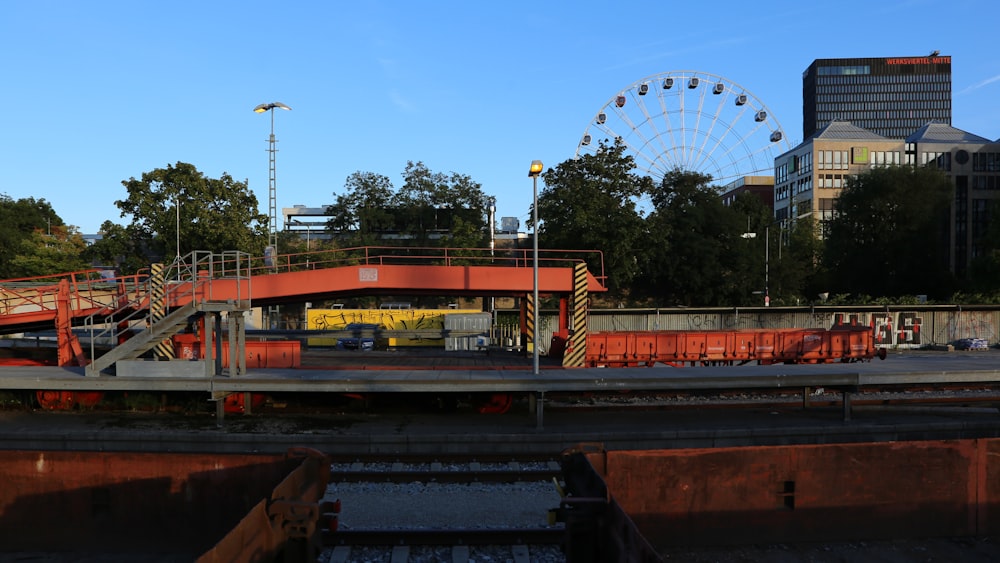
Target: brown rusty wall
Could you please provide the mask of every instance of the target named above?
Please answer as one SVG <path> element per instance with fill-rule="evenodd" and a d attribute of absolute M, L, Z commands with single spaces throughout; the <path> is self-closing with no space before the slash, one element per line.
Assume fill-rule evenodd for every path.
<path fill-rule="evenodd" d="M 981 445 L 978 451 L 979 455 L 977 466 L 977 472 L 981 476 L 977 490 L 977 497 L 979 501 L 977 518 L 979 527 L 979 533 L 983 536 L 1000 534 L 1000 439 L 984 439 L 978 441 Z"/>
<path fill-rule="evenodd" d="M 3 451 L 0 455 L 0 545 L 12 550 L 109 549 L 128 549 L 133 547 L 175 549 L 180 545 L 196 555 L 211 546 L 230 529 L 294 467 L 284 456 L 138 453 Z"/>
<path fill-rule="evenodd" d="M 197 563 L 215 563 L 254 560 L 258 561 L 277 560 L 278 553 L 283 553 L 285 561 L 317 561 L 321 547 L 321 531 L 319 527 L 319 502 L 324 496 L 330 477 L 330 460 L 317 451 L 303 448 L 289 449 L 289 455 L 298 458 L 302 458 L 302 463 L 288 474 L 272 491 L 269 498 L 261 501 L 224 537 L 214 546 L 197 559 Z M 308 516 L 308 523 L 296 518 Z M 293 513 L 286 512 L 284 508 L 293 508 Z M 312 506 L 316 508 L 316 515 L 311 513 Z M 290 505 L 280 501 L 290 501 Z"/>
<path fill-rule="evenodd" d="M 773 541 L 944 536 L 961 536 L 990 533 L 989 523 L 1000 519 L 1000 471 L 997 467 L 1000 440 L 958 440 L 952 441 L 640 451 L 607 451 L 605 479 L 611 493 L 653 545 L 751 543 Z"/>

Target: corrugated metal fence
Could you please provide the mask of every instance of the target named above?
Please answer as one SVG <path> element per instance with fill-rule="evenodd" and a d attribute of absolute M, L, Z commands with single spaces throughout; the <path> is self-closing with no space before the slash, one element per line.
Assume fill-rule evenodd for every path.
<path fill-rule="evenodd" d="M 680 330 L 719 330 L 801 328 L 831 328 L 838 325 L 850 324 L 874 327 L 879 345 L 896 348 L 914 348 L 952 344 L 959 340 L 973 338 L 984 339 L 992 346 L 1000 343 L 1000 307 L 963 308 L 956 306 L 926 306 L 922 307 L 892 307 L 886 308 L 864 307 L 764 308 L 742 309 L 628 309 L 610 310 L 590 309 L 588 319 L 588 332 L 615 331 Z M 554 331 L 558 329 L 558 317 L 554 312 L 542 311 L 539 325 L 541 349 L 545 351 Z"/>

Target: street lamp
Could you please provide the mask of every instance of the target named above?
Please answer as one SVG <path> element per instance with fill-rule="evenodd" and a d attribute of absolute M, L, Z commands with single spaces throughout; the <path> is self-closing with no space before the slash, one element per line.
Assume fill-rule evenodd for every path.
<path fill-rule="evenodd" d="M 765 307 L 770 307 L 769 288 L 769 229 L 770 225 L 768 223 L 765 227 L 765 276 L 763 292 L 757 291 L 752 292 L 756 295 L 763 293 Z M 757 232 L 749 232 L 742 233 L 741 237 L 747 239 L 753 239 L 757 237 Z M 749 217 L 748 219 L 748 230 L 749 228 Z"/>
<path fill-rule="evenodd" d="M 269 141 L 269 233 L 268 245 L 272 248 L 272 255 L 276 254 L 277 250 L 276 178 L 276 168 L 275 164 L 276 146 L 276 142 L 274 132 L 274 114 L 273 110 L 276 108 L 290 111 L 292 109 L 285 104 L 278 102 L 259 104 L 252 110 L 256 113 L 270 112 L 271 116 L 271 127 Z"/>
<path fill-rule="evenodd" d="M 268 247 L 265 252 L 265 264 L 270 257 L 272 267 L 277 268 L 277 228 L 276 183 L 276 167 L 275 163 L 276 149 L 276 142 L 274 132 L 274 108 L 292 110 L 286 105 L 279 102 L 272 102 L 258 105 L 252 110 L 256 113 L 271 112 L 271 127 L 269 139 L 269 229 Z M 269 324 L 273 329 L 278 313 L 278 306 L 271 306 L 268 312 Z"/>
<path fill-rule="evenodd" d="M 529 170 L 529 175 L 533 180 L 533 214 L 532 218 L 533 226 L 533 289 L 534 311 L 532 342 L 533 352 L 533 372 L 534 376 L 539 376 L 539 358 L 538 335 L 539 328 L 538 319 L 538 312 L 540 307 L 539 298 L 539 281 L 538 262 L 539 258 L 538 241 L 538 199 L 537 180 L 543 169 L 543 163 L 539 160 L 532 160 Z"/>
<path fill-rule="evenodd" d="M 306 227 L 307 231 L 307 249 L 306 268 L 309 269 L 310 264 L 309 255 L 311 251 L 311 245 L 310 241 L 311 231 L 311 223 L 309 222 L 302 221 L 298 219 L 289 219 L 288 222 L 292 223 L 297 225 Z"/>
<path fill-rule="evenodd" d="M 179 199 L 179 191 L 175 196 L 175 203 L 176 225 L 175 236 L 176 234 L 176 254 L 175 261 L 179 268 L 180 258 L 180 222 Z"/>
<path fill-rule="evenodd" d="M 770 301 L 768 289 L 769 261 L 769 224 L 765 228 L 765 273 L 764 296 L 765 307 L 770 307 Z"/>

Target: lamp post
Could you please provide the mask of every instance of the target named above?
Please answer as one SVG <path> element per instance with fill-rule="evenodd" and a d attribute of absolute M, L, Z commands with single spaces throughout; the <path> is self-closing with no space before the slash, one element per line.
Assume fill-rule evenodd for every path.
<path fill-rule="evenodd" d="M 265 251 L 265 263 L 268 255 L 272 261 L 272 266 L 277 269 L 277 217 L 276 208 L 276 141 L 274 133 L 274 108 L 292 110 L 286 105 L 279 102 L 272 102 L 258 105 L 252 110 L 256 113 L 270 112 L 271 122 L 269 141 L 269 229 L 268 248 L 269 252 Z M 278 306 L 270 306 L 268 313 L 270 327 L 274 329 L 275 321 L 278 316 Z"/>
<path fill-rule="evenodd" d="M 269 141 L 269 233 L 268 245 L 272 248 L 272 256 L 276 254 L 277 250 L 277 226 L 276 203 L 276 167 L 275 163 L 276 149 L 276 141 L 274 133 L 274 109 L 276 108 L 290 111 L 292 109 L 285 104 L 278 102 L 272 102 L 258 105 L 252 110 L 256 113 L 270 112 L 271 122 Z"/>
<path fill-rule="evenodd" d="M 765 228 L 765 273 L 764 296 L 764 301 L 765 307 L 769 307 L 770 303 L 768 287 L 769 263 L 769 224 Z"/>
<path fill-rule="evenodd" d="M 295 224 L 301 227 L 303 226 L 306 227 L 307 233 L 307 249 L 306 268 L 309 269 L 310 264 L 309 255 L 311 251 L 311 244 L 310 240 L 311 236 L 311 223 L 299 220 L 300 219 L 290 219 L 289 217 L 288 222 Z"/>
<path fill-rule="evenodd" d="M 179 199 L 179 191 L 175 196 L 175 203 L 176 225 L 175 236 L 176 234 L 176 252 L 175 261 L 179 266 L 180 260 L 180 222 Z"/>
<path fill-rule="evenodd" d="M 529 170 L 529 175 L 533 180 L 533 205 L 532 209 L 533 233 L 533 289 L 534 311 L 532 342 L 533 354 L 533 375 L 539 376 L 539 356 L 538 337 L 539 325 L 538 321 L 539 301 L 539 269 L 538 230 L 538 199 L 537 180 L 543 169 L 543 163 L 539 160 L 532 160 Z"/>
<path fill-rule="evenodd" d="M 763 293 L 765 307 L 770 307 L 769 290 L 769 230 L 770 224 L 765 225 L 765 276 L 763 292 L 757 291 L 753 291 L 753 294 L 757 295 Z M 755 239 L 758 233 L 749 231 L 749 217 L 748 219 L 748 231 L 742 234 L 741 237 L 747 239 Z"/>

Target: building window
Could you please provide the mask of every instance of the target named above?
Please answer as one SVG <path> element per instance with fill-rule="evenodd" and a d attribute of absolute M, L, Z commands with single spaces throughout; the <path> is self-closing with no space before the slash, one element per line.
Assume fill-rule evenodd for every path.
<path fill-rule="evenodd" d="M 985 152 L 981 153 L 973 153 L 973 170 L 977 172 L 994 172 L 1000 170 L 1000 153 Z"/>

